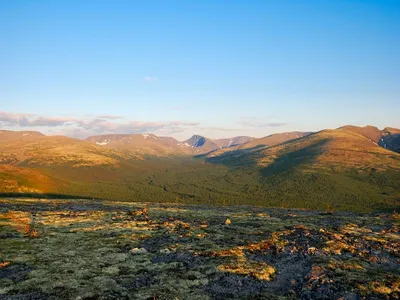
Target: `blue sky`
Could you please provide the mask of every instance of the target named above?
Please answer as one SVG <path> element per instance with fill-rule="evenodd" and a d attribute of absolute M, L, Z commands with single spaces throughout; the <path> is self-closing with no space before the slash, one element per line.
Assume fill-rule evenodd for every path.
<path fill-rule="evenodd" d="M 37 130 L 50 134 L 65 134 L 77 137 L 105 133 L 127 133 L 152 132 L 184 139 L 198 133 L 213 138 L 240 135 L 263 136 L 271 133 L 296 130 L 311 131 L 351 124 L 400 127 L 400 1 L 370 0 L 274 0 L 242 1 L 208 0 L 178 1 L 163 0 L 121 1 L 25 1 L 3 0 L 0 4 L 0 129 Z"/>

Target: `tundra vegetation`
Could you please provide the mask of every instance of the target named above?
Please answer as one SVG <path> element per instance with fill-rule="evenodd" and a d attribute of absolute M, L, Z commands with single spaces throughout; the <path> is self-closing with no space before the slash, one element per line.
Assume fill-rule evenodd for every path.
<path fill-rule="evenodd" d="M 290 299 L 398 299 L 400 295 L 400 218 L 398 213 L 365 213 L 320 211 L 301 209 L 267 208 L 248 206 L 214 206 L 174 203 L 142 203 L 73 199 L 50 199 L 2 198 L 0 202 L 0 299 Z"/>

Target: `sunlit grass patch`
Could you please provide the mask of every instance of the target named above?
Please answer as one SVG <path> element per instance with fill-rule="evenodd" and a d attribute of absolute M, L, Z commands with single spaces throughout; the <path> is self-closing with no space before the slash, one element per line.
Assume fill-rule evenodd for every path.
<path fill-rule="evenodd" d="M 345 270 L 356 270 L 361 271 L 366 269 L 360 264 L 360 261 L 352 260 L 341 261 L 337 260 L 330 260 L 328 264 L 328 268 L 329 268 L 332 270 L 342 269 Z"/>
<path fill-rule="evenodd" d="M 40 223 L 46 226 L 69 226 L 72 224 L 80 223 L 97 222 L 101 222 L 104 217 L 106 213 L 102 211 L 93 211 L 79 212 L 67 210 L 62 211 L 48 211 L 41 214 L 41 218 Z"/>
<path fill-rule="evenodd" d="M 0 215 L 0 219 L 7 219 L 9 220 L 8 225 L 12 227 L 15 230 L 27 237 L 31 237 L 35 238 L 39 235 L 36 228 L 35 227 L 35 223 L 33 215 L 30 213 L 22 211 L 10 211 L 5 214 Z"/>
<path fill-rule="evenodd" d="M 326 242 L 326 247 L 322 248 L 324 249 L 322 250 L 329 254 L 335 254 L 340 255 L 344 253 L 345 252 L 349 252 L 353 253 L 356 251 L 354 246 L 348 244 L 344 242 L 337 240 L 330 240 Z"/>
<path fill-rule="evenodd" d="M 341 228 L 341 232 L 345 234 L 360 235 L 364 235 L 372 232 L 372 230 L 367 228 L 359 227 L 355 224 L 347 224 Z"/>
<path fill-rule="evenodd" d="M 386 276 L 388 277 L 383 280 L 375 280 L 368 283 L 369 284 L 359 285 L 358 287 L 362 292 L 365 295 L 372 293 L 388 296 L 392 296 L 391 300 L 392 299 L 398 299 L 400 291 L 400 277 L 396 276 Z"/>
<path fill-rule="evenodd" d="M 234 273 L 242 275 L 249 275 L 254 277 L 260 280 L 264 280 L 268 281 L 272 279 L 272 277 L 276 272 L 274 268 L 266 263 L 262 262 L 249 261 L 243 258 L 233 263 L 221 265 L 217 267 L 220 271 Z"/>
<path fill-rule="evenodd" d="M 183 213 L 187 212 L 190 210 L 180 207 L 152 207 L 151 210 L 152 211 L 172 212 Z"/>

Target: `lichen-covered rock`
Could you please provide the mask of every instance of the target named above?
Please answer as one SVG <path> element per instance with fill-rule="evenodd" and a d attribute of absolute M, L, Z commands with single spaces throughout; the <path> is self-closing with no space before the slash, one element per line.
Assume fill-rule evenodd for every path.
<path fill-rule="evenodd" d="M 145 254 L 149 252 L 146 249 L 142 248 L 134 248 L 130 250 L 130 253 L 133 254 Z"/>

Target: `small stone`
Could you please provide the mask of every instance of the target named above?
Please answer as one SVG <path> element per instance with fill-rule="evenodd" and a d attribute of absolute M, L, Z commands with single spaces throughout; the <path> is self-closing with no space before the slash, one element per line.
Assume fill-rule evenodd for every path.
<path fill-rule="evenodd" d="M 146 249 L 142 248 L 134 248 L 130 250 L 130 253 L 133 254 L 144 254 L 149 252 Z"/>
<path fill-rule="evenodd" d="M 316 250 L 317 250 L 316 247 L 309 247 L 308 249 L 308 253 L 311 254 L 315 254 Z"/>

